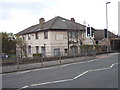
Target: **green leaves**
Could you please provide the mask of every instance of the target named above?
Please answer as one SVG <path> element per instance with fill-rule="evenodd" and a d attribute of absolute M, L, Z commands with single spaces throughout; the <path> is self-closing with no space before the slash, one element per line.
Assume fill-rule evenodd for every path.
<path fill-rule="evenodd" d="M 12 33 L 10 33 L 2 32 L 2 53 L 5 53 L 9 55 L 17 53 L 16 52 L 16 44 L 15 35 Z"/>

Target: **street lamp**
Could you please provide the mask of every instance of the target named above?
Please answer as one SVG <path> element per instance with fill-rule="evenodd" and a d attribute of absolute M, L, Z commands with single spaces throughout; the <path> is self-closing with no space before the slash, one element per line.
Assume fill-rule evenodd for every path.
<path fill-rule="evenodd" d="M 107 5 L 111 2 L 106 2 L 106 23 L 107 35 L 107 56 L 108 54 L 108 16 L 107 9 Z"/>

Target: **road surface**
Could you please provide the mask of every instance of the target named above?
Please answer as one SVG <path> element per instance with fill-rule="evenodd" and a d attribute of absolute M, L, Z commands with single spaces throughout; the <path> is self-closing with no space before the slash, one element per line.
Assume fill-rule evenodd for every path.
<path fill-rule="evenodd" d="M 95 59 L 87 61 L 73 63 L 61 65 L 50 67 L 39 69 L 30 70 L 26 71 L 17 72 L 5 74 L 2 75 L 3 80 L 2 84 L 3 88 L 18 88 L 18 90 L 21 90 L 25 88 L 118 88 L 118 53 L 113 53 L 108 55 L 101 55 L 97 56 L 97 59 Z"/>

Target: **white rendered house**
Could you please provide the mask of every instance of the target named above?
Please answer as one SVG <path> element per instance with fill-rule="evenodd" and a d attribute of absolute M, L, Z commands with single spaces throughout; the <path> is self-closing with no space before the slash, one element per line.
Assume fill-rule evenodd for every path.
<path fill-rule="evenodd" d="M 19 36 L 25 41 L 27 46 L 26 50 L 27 54 L 28 57 L 32 57 L 33 54 L 38 53 L 42 53 L 42 56 L 53 56 L 61 54 L 59 53 L 66 54 L 69 50 L 69 52 L 76 53 L 76 54 L 80 52 L 80 50 L 79 46 L 82 44 L 92 44 L 92 40 L 91 42 L 90 38 L 86 37 L 86 26 L 75 22 L 74 18 L 71 18 L 71 20 L 69 20 L 58 16 L 54 18 L 46 22 L 45 22 L 44 18 L 39 19 L 39 24 L 31 26 L 24 30 L 18 33 Z"/>

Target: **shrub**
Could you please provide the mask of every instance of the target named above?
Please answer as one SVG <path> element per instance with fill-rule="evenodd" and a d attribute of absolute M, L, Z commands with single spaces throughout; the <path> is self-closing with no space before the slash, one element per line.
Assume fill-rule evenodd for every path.
<path fill-rule="evenodd" d="M 9 54 L 9 58 L 16 58 L 16 55 L 15 54 L 11 54 L 10 56 Z"/>
<path fill-rule="evenodd" d="M 42 57 L 42 53 L 36 53 L 32 55 L 34 56 L 32 57 Z"/>
<path fill-rule="evenodd" d="M 90 45 L 84 44 L 82 47 L 83 50 L 92 50 L 93 49 L 93 45 Z"/>

